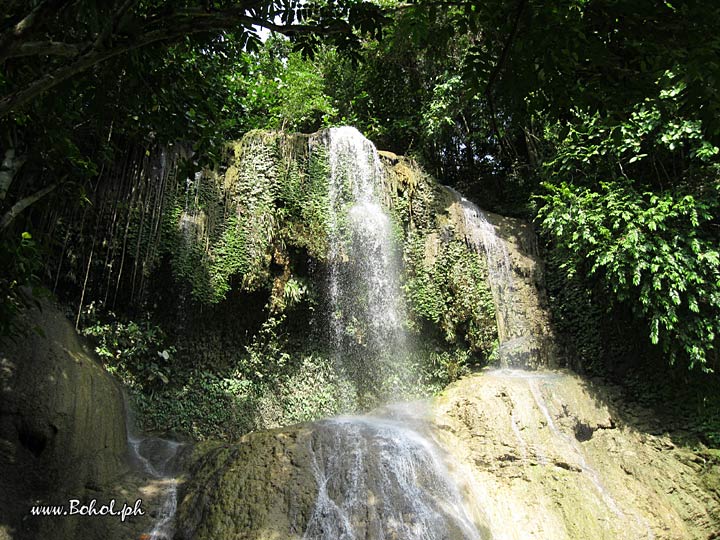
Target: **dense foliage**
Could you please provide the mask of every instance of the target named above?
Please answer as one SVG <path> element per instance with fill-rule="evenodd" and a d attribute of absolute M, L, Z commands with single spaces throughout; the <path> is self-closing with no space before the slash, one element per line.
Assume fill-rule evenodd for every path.
<path fill-rule="evenodd" d="M 491 2 L 436 12 L 431 3 L 420 3 L 399 15 L 384 44 L 367 48 L 371 74 L 375 64 L 390 78 L 390 87 L 403 87 L 402 105 L 379 98 L 376 84 L 352 90 L 355 97 L 367 91 L 375 119 L 394 119 L 380 124 L 392 138 L 417 151 L 430 168 L 450 180 L 456 171 L 482 204 L 502 208 L 510 203 L 514 210 L 537 216 L 558 273 L 593 296 L 589 307 L 585 296 L 577 306 L 558 306 L 561 313 L 628 308 L 647 331 L 647 343 L 661 343 L 671 362 L 680 357 L 685 365 L 713 369 L 717 357 L 720 280 L 716 251 L 720 241 L 717 217 L 720 132 L 717 113 L 720 103 L 711 88 L 720 75 L 718 39 L 686 41 L 683 36 L 709 30 L 720 22 L 720 10 L 694 2 L 535 2 L 522 0 L 513 4 Z M 454 140 L 467 154 L 454 153 L 427 136 L 433 131 L 445 145 Z M 405 120 L 413 127 L 404 139 L 390 131 Z M 500 174 L 504 179 L 499 190 L 493 180 Z M 535 208 L 524 206 L 534 193 Z M 450 168 L 436 165 L 450 157 Z M 401 49 L 416 54 L 399 56 Z M 426 126 L 425 136 L 416 130 Z"/>
<path fill-rule="evenodd" d="M 480 352 L 485 359 L 489 358 L 496 344 L 495 309 L 491 293 L 487 284 L 487 270 L 486 263 L 459 241 L 452 241 L 438 246 L 438 253 L 433 261 L 427 261 L 425 253 L 426 245 L 425 240 L 411 244 L 407 259 L 412 273 L 407 281 L 406 288 L 410 305 L 418 317 L 438 325 L 448 343 L 465 342 L 471 351 Z"/>
<path fill-rule="evenodd" d="M 540 210 L 544 228 L 554 237 L 558 249 L 562 250 L 565 268 L 571 278 L 577 271 L 601 278 L 604 287 L 615 301 L 629 303 L 640 318 L 650 322 L 650 341 L 655 344 L 661 341 L 672 362 L 680 351 L 688 358 L 690 367 L 696 364 L 705 365 L 710 358 L 716 366 L 717 352 L 714 348 L 720 327 L 716 315 L 720 309 L 720 292 L 717 281 L 720 270 L 717 236 L 704 231 L 720 210 L 717 193 L 710 193 L 710 200 L 699 200 L 691 195 L 665 192 L 660 195 L 649 193 L 641 194 L 626 183 L 603 183 L 596 192 L 586 188 L 578 190 L 564 183 L 557 186 L 549 185 L 550 194 L 544 197 L 546 205 Z"/>

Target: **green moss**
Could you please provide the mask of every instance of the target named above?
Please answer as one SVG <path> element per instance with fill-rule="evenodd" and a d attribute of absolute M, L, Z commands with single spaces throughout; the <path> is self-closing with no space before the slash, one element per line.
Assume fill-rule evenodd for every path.
<path fill-rule="evenodd" d="M 410 325 L 419 333 L 425 330 L 428 323 L 439 331 L 445 345 L 451 347 L 443 352 L 450 358 L 456 354 L 454 347 L 465 346 L 485 360 L 489 359 L 497 340 L 497 333 L 494 304 L 488 282 L 486 261 L 461 240 L 461 236 L 449 226 L 446 211 L 450 201 L 448 193 L 435 180 L 420 169 L 413 161 L 383 152 L 386 169 L 385 182 L 391 216 L 399 232 L 399 240 L 403 246 L 406 301 L 411 313 Z M 447 360 L 440 362 L 431 359 L 430 364 L 454 365 L 454 361 Z M 450 367 L 449 372 L 457 371 Z"/>
<path fill-rule="evenodd" d="M 416 238 L 408 243 L 405 260 L 408 274 L 405 289 L 413 312 L 416 317 L 437 325 L 447 343 L 452 344 L 466 343 L 472 351 L 480 353 L 485 360 L 489 357 L 497 339 L 493 298 L 487 282 L 487 263 L 460 241 L 454 240 L 444 243 L 439 241 L 435 235 Z"/>
<path fill-rule="evenodd" d="M 242 140 L 228 145 L 224 164 L 216 170 L 207 170 L 187 181 L 186 189 L 176 190 L 164 223 L 165 234 L 164 253 L 170 259 L 174 277 L 181 286 L 187 287 L 192 297 L 201 304 L 215 304 L 223 300 L 234 284 L 239 283 L 244 290 L 272 289 L 274 282 L 271 267 L 275 253 L 293 249 L 305 251 L 309 256 L 320 259 L 326 253 L 327 193 L 328 158 L 326 149 L 319 145 L 310 152 L 308 138 L 304 136 L 255 131 L 246 135 Z"/>

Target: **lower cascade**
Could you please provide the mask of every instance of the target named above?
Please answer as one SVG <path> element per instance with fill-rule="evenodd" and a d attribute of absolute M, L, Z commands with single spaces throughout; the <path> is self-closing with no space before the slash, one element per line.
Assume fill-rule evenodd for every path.
<path fill-rule="evenodd" d="M 308 539 L 402 538 L 412 540 L 451 538 L 472 540 L 482 538 L 463 505 L 462 497 L 445 467 L 444 459 L 435 443 L 423 433 L 425 427 L 423 419 L 408 414 L 410 408 L 394 408 L 387 415 L 343 417 L 322 422 L 322 426 L 332 437 L 312 449 L 312 468 L 319 490 L 316 502 L 303 536 Z"/>
<path fill-rule="evenodd" d="M 179 451 L 183 445 L 179 442 L 156 437 L 141 438 L 129 434 L 128 443 L 131 457 L 137 467 L 154 483 L 156 488 L 160 493 L 158 498 L 160 502 L 158 511 L 151 531 L 145 535 L 147 540 L 172 540 L 175 530 L 175 517 L 178 501 L 178 481 L 175 476 L 176 470 L 175 462 Z"/>

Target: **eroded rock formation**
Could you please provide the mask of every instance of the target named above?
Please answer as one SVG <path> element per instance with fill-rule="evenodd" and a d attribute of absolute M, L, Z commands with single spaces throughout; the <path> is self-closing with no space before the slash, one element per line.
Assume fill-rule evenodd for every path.
<path fill-rule="evenodd" d="M 141 517 L 123 523 L 116 517 L 59 516 L 43 517 L 31 515 L 31 507 L 37 505 L 68 506 L 71 498 L 86 504 L 95 499 L 97 509 L 116 498 L 116 511 L 144 496 L 148 504 L 153 498 L 152 488 L 142 479 L 127 475 L 131 468 L 128 456 L 125 404 L 121 387 L 106 371 L 78 336 L 71 324 L 59 310 L 47 300 L 31 307 L 21 314 L 19 324 L 26 332 L 0 345 L 0 538 L 14 540 L 44 538 L 117 538 L 134 536 L 133 532 L 148 527 Z"/>
<path fill-rule="evenodd" d="M 651 435 L 652 426 L 632 424 L 607 400 L 612 390 L 563 372 L 492 371 L 461 379 L 435 400 L 426 415 L 405 418 L 406 425 L 432 444 L 463 499 L 465 515 L 472 521 L 476 536 L 461 527 L 447 527 L 442 538 L 478 538 L 500 540 L 536 538 L 559 540 L 709 539 L 720 526 L 720 497 L 708 486 L 717 485 L 720 469 L 717 462 L 673 443 L 671 435 Z M 334 423 L 319 422 L 248 435 L 236 444 L 198 446 L 191 460 L 192 478 L 185 487 L 178 522 L 181 538 L 298 539 L 313 525 L 312 538 L 321 538 L 345 516 L 356 516 L 346 499 L 353 484 L 353 467 L 345 464 L 334 479 L 317 475 L 318 452 L 354 455 Z M 355 538 L 383 538 L 373 527 L 391 522 L 382 509 L 390 501 L 378 499 L 378 494 L 403 500 L 403 493 L 383 492 L 381 478 L 393 478 L 395 465 L 382 457 L 385 444 L 368 445 L 362 467 L 365 520 L 351 526 Z M 433 485 L 429 470 L 416 471 L 409 467 L 408 474 L 417 474 L 419 498 Z M 406 526 L 422 519 L 405 503 L 397 506 L 407 511 L 392 516 Z M 327 517 L 325 530 L 311 523 L 322 497 Z M 452 505 L 452 495 L 444 494 L 445 510 Z M 333 490 L 338 482 L 345 482 L 345 490 Z M 380 415 L 360 418 L 389 418 L 386 410 Z M 386 526 L 384 534 L 404 528 Z"/>

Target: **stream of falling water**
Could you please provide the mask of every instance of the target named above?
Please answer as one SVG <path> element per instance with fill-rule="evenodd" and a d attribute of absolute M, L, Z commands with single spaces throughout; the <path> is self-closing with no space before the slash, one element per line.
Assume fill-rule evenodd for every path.
<path fill-rule="evenodd" d="M 439 450 L 431 440 L 423 434 L 423 422 L 408 409 L 385 416 L 347 416 L 325 421 L 322 426 L 333 431 L 334 443 L 327 447 L 321 445 L 313 450 L 313 469 L 319 484 L 318 499 L 303 538 L 320 540 L 379 539 L 433 540 L 449 538 L 473 540 L 481 538 L 465 509 L 459 491 L 451 481 Z"/>
<path fill-rule="evenodd" d="M 173 462 L 183 443 L 155 437 L 141 438 L 129 435 L 128 442 L 132 458 L 149 477 L 154 481 L 161 491 L 160 498 L 161 502 L 154 525 L 148 536 L 148 540 L 172 540 L 174 533 L 174 519 L 177 508 L 178 498 L 178 483 L 173 470 Z"/>
<path fill-rule="evenodd" d="M 512 367 L 526 368 L 542 364 L 537 356 L 541 348 L 538 339 L 529 326 L 525 314 L 517 307 L 522 304 L 518 292 L 518 284 L 514 275 L 510 255 L 506 241 L 497 234 L 496 228 L 488 219 L 485 212 L 454 189 L 447 187 L 450 192 L 454 194 L 462 209 L 466 241 L 480 254 L 484 255 L 488 269 L 488 280 L 495 304 L 499 345 L 498 355 L 501 367 L 505 368 Z"/>
<path fill-rule="evenodd" d="M 386 408 L 386 414 L 370 416 L 345 416 L 321 422 L 318 429 L 331 432 L 312 450 L 314 474 L 318 488 L 317 500 L 304 534 L 306 540 L 403 539 L 408 540 L 477 539 L 481 537 L 465 509 L 462 498 L 445 466 L 439 448 L 424 433 L 426 422 L 405 405 Z M 329 197 L 330 204 L 328 293 L 331 315 L 332 339 L 339 371 L 359 389 L 373 387 L 392 376 L 408 376 L 404 362 L 406 345 L 399 280 L 399 262 L 392 240 L 392 224 L 381 203 L 383 174 L 376 148 L 353 127 L 329 129 L 328 140 L 330 159 Z M 393 397 L 391 392 L 380 392 L 381 403 Z"/>
<path fill-rule="evenodd" d="M 314 436 L 309 443 L 310 466 L 318 490 L 302 536 L 306 540 L 489 540 L 504 528 L 514 528 L 514 523 L 489 523 L 477 503 L 491 501 L 495 495 L 483 485 L 468 486 L 467 479 L 461 479 L 462 491 L 447 466 L 445 454 L 436 443 L 422 403 L 386 404 L 401 397 L 392 378 L 410 377 L 401 290 L 398 253 L 393 244 L 393 225 L 382 204 L 383 172 L 376 148 L 353 127 L 328 129 L 325 135 L 330 158 L 328 185 L 329 212 L 327 292 L 330 336 L 339 373 L 360 393 L 369 388 L 375 393 L 375 404 L 387 405 L 373 414 L 343 416 L 313 423 Z M 454 191 L 461 206 L 466 240 L 487 259 L 489 282 L 496 305 L 501 346 L 516 340 L 531 340 L 535 337 L 512 307 L 516 287 L 508 248 L 482 210 Z M 149 540 L 171 540 L 175 535 L 175 515 L 178 503 L 178 484 L 172 471 L 181 443 L 153 437 L 139 438 L 129 436 L 128 443 L 136 463 L 160 490 L 160 505 Z M 601 483 L 600 476 L 585 457 L 581 445 L 556 425 L 544 382 L 558 376 L 553 373 L 503 369 L 490 372 L 486 375 L 527 379 L 529 394 L 523 400 L 536 406 L 552 436 L 552 446 L 567 446 L 606 506 L 619 518 L 628 515 Z M 524 464 L 536 457 L 542 467 L 550 465 L 548 458 L 522 430 L 522 420 L 510 406 L 510 426 Z M 634 518 L 648 529 L 647 538 L 654 538 L 648 526 L 635 514 Z M 468 496 L 476 487 L 483 497 Z"/>
<path fill-rule="evenodd" d="M 355 388 L 358 394 L 372 392 L 381 404 L 397 392 L 397 388 L 383 384 L 394 378 L 398 379 L 407 374 L 405 362 L 405 337 L 399 279 L 399 257 L 392 240 L 392 224 L 380 201 L 382 190 L 383 172 L 376 148 L 353 127 L 331 128 L 327 134 L 330 160 L 329 193 L 329 218 L 328 289 L 331 335 L 331 342 L 339 371 Z"/>

